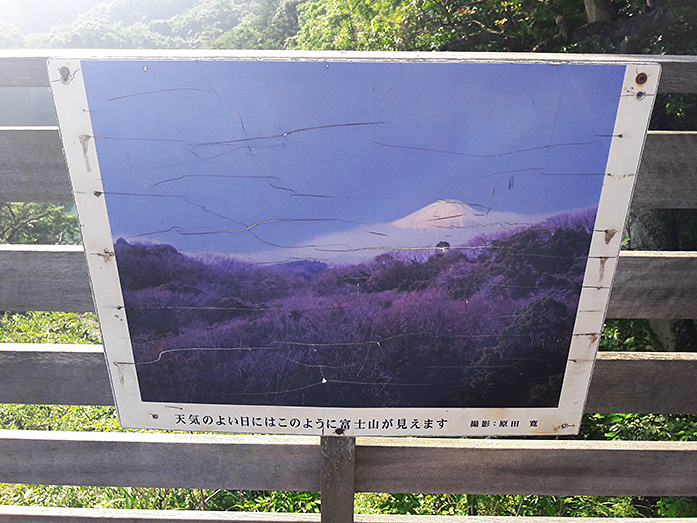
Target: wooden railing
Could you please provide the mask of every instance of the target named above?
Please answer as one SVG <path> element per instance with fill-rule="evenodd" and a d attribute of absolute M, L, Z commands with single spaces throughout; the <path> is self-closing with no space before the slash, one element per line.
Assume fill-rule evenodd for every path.
<path fill-rule="evenodd" d="M 0 483 L 17 483 L 315 491 L 322 489 L 322 521 L 352 521 L 353 491 L 491 494 L 697 496 L 697 442 L 658 442 L 402 439 L 357 438 L 323 438 L 301 437 L 25 431 L 0 431 Z M 101 346 L 76 345 L 0 344 L 0 403 L 111 405 L 112 399 Z M 592 381 L 586 412 L 697 413 L 697 353 L 600 353 Z M 82 247 L 0 245 L 0 310 L 93 311 L 93 307 Z M 615 318 L 697 318 L 697 252 L 623 252 L 611 297 L 609 316 Z M 57 127 L 15 127 L 0 129 L 0 202 L 71 202 L 72 197 Z M 697 132 L 651 132 L 648 138 L 633 200 L 633 208 L 697 209 Z M 294 522 L 319 521 L 319 515 L 90 510 L 0 506 L 0 521 L 215 521 Z M 0 87 L 47 87 L 44 52 L 0 55 Z M 697 93 L 697 57 L 656 57 L 663 66 L 661 93 Z M 355 515 L 356 521 L 419 523 L 425 521 L 468 521 L 473 518 Z M 604 56 L 598 60 L 621 60 L 625 58 Z"/>

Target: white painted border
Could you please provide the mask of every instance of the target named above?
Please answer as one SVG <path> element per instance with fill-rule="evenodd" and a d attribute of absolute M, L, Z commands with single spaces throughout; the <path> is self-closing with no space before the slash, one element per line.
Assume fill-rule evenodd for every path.
<path fill-rule="evenodd" d="M 579 397 L 587 397 L 587 393 L 582 395 L 574 391 L 588 390 L 599 344 L 599 340 L 607 310 L 611 287 L 617 265 L 624 230 L 655 98 L 657 93 L 660 76 L 660 66 L 655 64 L 627 64 L 603 183 L 579 305 L 559 406 L 560 411 L 575 412 L 579 425 L 585 404 L 578 401 Z M 638 84 L 639 73 L 646 75 L 646 82 Z"/>
<path fill-rule="evenodd" d="M 619 62 L 626 67 L 625 75 L 587 267 L 559 407 L 555 408 L 365 408 L 328 408 L 145 403 L 140 398 L 104 197 L 83 79 L 80 73 L 80 60 L 90 58 L 181 60 L 258 60 L 459 62 L 542 63 L 616 63 L 611 60 L 575 55 L 532 55 L 443 53 L 267 52 L 117 52 L 90 53 L 78 59 L 55 59 L 49 61 L 48 69 L 81 226 L 96 307 L 102 329 L 109 373 L 121 423 L 124 427 L 221 432 L 322 435 L 336 433 L 360 436 L 477 436 L 499 435 L 574 434 L 578 431 L 621 244 L 622 235 L 660 75 L 660 65 Z M 648 75 L 648 81 L 640 86 L 635 82 L 639 71 Z M 352 421 L 341 430 L 344 418 Z M 61 68 L 67 68 L 68 74 L 61 75 Z M 489 420 L 489 426 L 483 427 L 482 420 Z"/>
<path fill-rule="evenodd" d="M 118 273 L 113 250 L 113 244 L 106 206 L 86 94 L 79 60 L 59 60 L 49 60 L 48 67 L 49 79 L 57 112 L 61 137 L 70 175 L 91 282 L 91 286 L 104 342 L 104 350 L 114 398 L 122 425 L 131 426 L 124 413 L 130 411 L 132 405 L 142 405 L 140 396 Z M 118 365 L 114 362 L 130 362 L 132 365 Z"/>

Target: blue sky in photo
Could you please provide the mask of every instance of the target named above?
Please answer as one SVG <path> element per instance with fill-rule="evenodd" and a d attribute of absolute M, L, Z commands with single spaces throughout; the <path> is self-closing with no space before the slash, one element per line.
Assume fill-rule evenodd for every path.
<path fill-rule="evenodd" d="M 617 110 L 625 67 L 612 65 L 448 63 L 390 63 L 218 61 L 84 61 L 82 67 L 113 236 L 133 241 L 167 242 L 186 252 L 221 252 L 241 255 L 269 251 L 370 225 L 391 223 L 439 200 L 458 200 L 481 212 L 497 211 L 522 215 L 548 215 L 597 205 Z"/>

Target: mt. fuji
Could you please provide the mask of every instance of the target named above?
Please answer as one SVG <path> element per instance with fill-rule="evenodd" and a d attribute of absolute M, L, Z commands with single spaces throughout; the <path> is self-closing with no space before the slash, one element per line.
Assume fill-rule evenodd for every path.
<path fill-rule="evenodd" d="M 485 225 L 490 223 L 486 213 L 486 209 L 476 211 L 470 206 L 459 201 L 448 199 L 446 200 L 439 200 L 405 217 L 392 222 L 391 225 L 402 228 L 427 229 L 433 228 L 438 229 L 445 229 L 458 228 L 475 225 Z"/>
<path fill-rule="evenodd" d="M 257 261 L 274 263 L 297 260 L 315 260 L 330 263 L 358 263 L 371 259 L 383 252 L 402 250 L 431 253 L 445 241 L 452 249 L 461 246 L 481 234 L 511 230 L 523 229 L 546 218 L 542 215 L 524 215 L 480 209 L 453 199 L 442 199 L 434 202 L 408 215 L 391 222 L 361 225 L 351 230 L 317 236 L 301 244 L 259 253 L 254 253 L 250 257 Z"/>

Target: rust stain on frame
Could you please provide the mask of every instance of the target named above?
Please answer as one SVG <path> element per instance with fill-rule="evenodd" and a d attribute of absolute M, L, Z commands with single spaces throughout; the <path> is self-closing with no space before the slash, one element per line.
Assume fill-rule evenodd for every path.
<path fill-rule="evenodd" d="M 88 172 L 90 172 L 91 168 L 88 155 L 88 149 L 89 141 L 91 137 L 84 134 L 79 136 L 79 140 L 82 147 L 84 162 L 85 160 L 85 167 Z"/>

